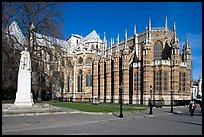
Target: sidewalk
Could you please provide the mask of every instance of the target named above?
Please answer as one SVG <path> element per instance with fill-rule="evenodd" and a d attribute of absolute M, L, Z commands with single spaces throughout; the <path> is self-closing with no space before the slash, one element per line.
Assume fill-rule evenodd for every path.
<path fill-rule="evenodd" d="M 113 112 L 115 113 L 109 112 L 111 113 L 92 112 L 84 112 L 68 108 L 60 107 L 53 106 L 45 103 L 36 103 L 31 107 L 20 107 L 16 106 L 13 104 L 2 104 L 2 117 L 19 116 L 39 115 L 55 114 L 59 114 L 76 113 L 90 114 L 97 115 L 104 115 L 102 114 L 108 115 L 106 114 L 112 115 L 119 116 L 119 112 Z M 123 112 L 124 117 L 130 117 L 135 116 L 135 115 L 144 117 L 145 116 L 152 116 L 157 115 L 163 113 L 169 112 L 170 114 L 170 108 L 166 107 L 165 107 L 161 109 L 157 108 L 153 108 L 153 115 L 149 115 L 149 107 L 147 110 L 139 111 L 135 111 Z M 175 109 L 178 107 L 174 107 L 174 113 L 184 113 Z M 155 110 L 157 111 L 154 111 Z"/>
<path fill-rule="evenodd" d="M 34 115 L 40 115 L 51 114 L 55 114 L 60 113 L 58 114 L 65 113 L 75 113 L 80 112 L 72 109 L 60 107 L 53 106 L 45 103 L 36 103 L 31 107 L 20 107 L 16 106 L 13 104 L 2 104 L 2 115 L 3 117 L 16 116 Z"/>

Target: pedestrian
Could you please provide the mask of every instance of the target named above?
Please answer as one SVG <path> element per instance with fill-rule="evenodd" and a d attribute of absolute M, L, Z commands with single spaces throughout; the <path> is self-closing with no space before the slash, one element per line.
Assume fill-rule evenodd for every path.
<path fill-rule="evenodd" d="M 203 105 L 201 100 L 200 102 L 200 109 L 202 114 L 203 112 L 203 106 L 202 108 Z"/>
<path fill-rule="evenodd" d="M 189 105 L 189 108 L 190 116 L 194 116 L 194 111 L 196 108 L 196 103 L 193 101 L 191 101 Z"/>

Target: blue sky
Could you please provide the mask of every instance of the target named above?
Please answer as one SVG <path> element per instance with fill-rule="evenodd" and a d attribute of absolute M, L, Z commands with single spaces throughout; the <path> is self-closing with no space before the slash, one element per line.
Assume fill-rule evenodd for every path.
<path fill-rule="evenodd" d="M 200 76 L 202 76 L 202 2 L 67 2 L 62 10 L 64 17 L 64 29 L 63 33 L 66 39 L 72 34 L 78 34 L 84 37 L 94 30 L 100 35 L 102 40 L 105 32 L 106 32 L 106 37 L 109 42 L 111 38 L 114 38 L 115 42 L 118 34 L 120 35 L 120 40 L 123 40 L 125 35 L 125 30 L 126 28 L 129 36 L 133 35 L 134 23 L 137 27 L 137 32 L 141 32 L 144 31 L 147 25 L 149 16 L 151 19 L 152 27 L 165 27 L 165 17 L 168 16 L 168 27 L 172 29 L 174 20 L 176 22 L 176 26 L 177 34 L 179 38 L 180 42 L 180 49 L 181 51 L 186 38 L 186 32 L 188 35 L 192 53 L 192 62 L 193 78 L 196 79 Z"/>

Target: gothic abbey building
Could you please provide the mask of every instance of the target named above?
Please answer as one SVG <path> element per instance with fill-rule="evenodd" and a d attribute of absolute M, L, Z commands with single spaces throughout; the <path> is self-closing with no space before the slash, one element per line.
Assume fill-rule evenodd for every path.
<path fill-rule="evenodd" d="M 114 102 L 118 102 L 119 98 L 119 90 L 121 89 L 123 92 L 123 101 L 127 103 L 143 103 L 147 104 L 148 99 L 159 100 L 171 100 L 171 91 L 174 95 L 174 99 L 179 100 L 183 100 L 190 99 L 190 86 L 191 64 L 191 50 L 187 38 L 185 43 L 183 47 L 182 53 L 180 53 L 180 43 L 178 38 L 176 34 L 176 26 L 175 22 L 173 30 L 169 29 L 167 25 L 167 17 L 165 27 L 161 27 L 151 28 L 151 21 L 149 18 L 148 27 L 143 32 L 139 33 L 136 32 L 136 27 L 134 27 L 134 35 L 128 38 L 126 30 L 125 36 L 125 40 L 119 41 L 115 44 L 111 44 L 109 48 L 102 49 L 102 53 L 94 59 L 92 68 L 93 74 L 93 96 L 100 99 L 101 101 Z"/>
<path fill-rule="evenodd" d="M 127 29 L 125 32 L 125 39 L 121 41 L 118 34 L 117 42 L 115 44 L 112 38 L 109 45 L 107 41 L 105 32 L 103 40 L 101 40 L 95 29 L 85 37 L 83 37 L 77 34 L 73 34 L 66 40 L 62 40 L 51 38 L 53 42 L 49 44 L 42 41 L 42 39 L 36 40 L 36 44 L 40 46 L 49 45 L 49 50 L 45 50 L 41 49 L 41 54 L 37 53 L 43 62 L 39 63 L 44 66 L 45 73 L 51 78 L 48 83 L 53 98 L 63 97 L 69 101 L 92 101 L 97 100 L 101 102 L 119 102 L 119 92 L 122 91 L 123 101 L 125 103 L 136 104 L 147 104 L 149 99 L 169 101 L 171 98 L 171 91 L 175 100 L 190 100 L 191 55 L 191 50 L 187 37 L 185 43 L 182 48 L 182 54 L 180 50 L 180 44 L 178 36 L 176 34 L 176 24 L 174 23 L 173 29 L 168 28 L 166 17 L 165 27 L 151 27 L 151 21 L 149 17 L 148 26 L 144 31 L 139 33 L 136 30 L 136 26 L 134 26 L 134 32 L 133 36 L 128 36 Z M 34 34 L 36 35 L 40 38 L 40 34 Z"/>

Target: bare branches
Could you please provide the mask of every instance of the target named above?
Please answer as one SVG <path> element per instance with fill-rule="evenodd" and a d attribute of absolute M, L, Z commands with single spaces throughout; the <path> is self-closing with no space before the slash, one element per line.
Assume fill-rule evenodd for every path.
<path fill-rule="evenodd" d="M 23 34 L 26 38 L 28 41 L 28 45 L 31 49 L 35 49 L 31 46 L 36 46 L 30 41 L 35 40 L 39 38 L 33 34 L 37 33 L 52 37 L 58 38 L 62 38 L 64 36 L 61 32 L 62 25 L 61 23 L 63 19 L 62 16 L 61 12 L 61 8 L 62 4 L 61 3 L 53 2 L 3 2 L 2 5 L 2 20 L 3 28 L 5 28 L 10 25 L 11 21 L 15 20 L 20 28 Z M 33 24 L 35 28 L 31 29 L 31 28 L 31 24 Z M 14 34 L 12 37 L 16 40 L 18 40 L 19 39 L 15 38 Z M 44 40 L 49 42 L 49 40 L 44 37 Z M 15 41 L 19 44 L 20 44 L 20 41 Z M 6 34 L 9 35 L 9 33 Z M 34 52 L 34 50 L 31 51 Z"/>
<path fill-rule="evenodd" d="M 25 46 L 21 45 L 23 44 L 19 42 L 19 41 L 15 36 L 5 32 L 6 31 L 2 32 L 5 36 L 10 37 L 15 40 L 15 44 L 17 44 L 21 47 L 23 48 Z M 10 41 L 10 38 L 9 39 Z"/>

